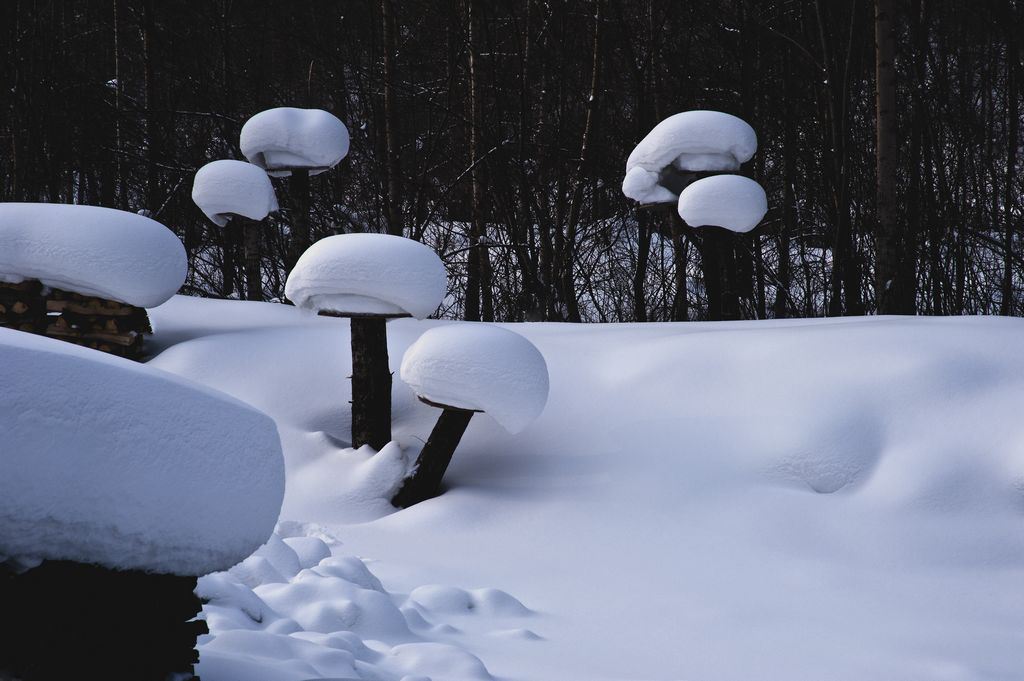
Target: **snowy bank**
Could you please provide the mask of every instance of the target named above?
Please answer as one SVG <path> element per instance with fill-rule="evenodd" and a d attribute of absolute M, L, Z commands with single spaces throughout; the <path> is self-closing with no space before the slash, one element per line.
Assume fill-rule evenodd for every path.
<path fill-rule="evenodd" d="M 187 272 L 186 254 L 180 240 L 168 229 L 154 220 L 128 212 L 94 206 L 26 203 L 0 203 L 0 280 L 15 283 L 35 278 L 47 286 L 145 307 L 160 305 L 174 295 L 184 282 Z"/>
<path fill-rule="evenodd" d="M 0 427 L 4 440 L 0 461 L 0 560 L 66 559 L 114 568 L 194 575 L 225 568 L 243 559 L 267 539 L 277 519 L 284 490 L 283 461 L 275 424 L 267 416 L 228 396 L 158 370 L 50 339 L 0 328 Z"/>

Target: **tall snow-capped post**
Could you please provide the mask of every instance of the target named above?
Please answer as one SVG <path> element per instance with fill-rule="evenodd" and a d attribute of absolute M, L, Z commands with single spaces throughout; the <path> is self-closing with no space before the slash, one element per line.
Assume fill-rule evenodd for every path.
<path fill-rule="evenodd" d="M 756 133 L 747 123 L 735 116 L 721 112 L 696 110 L 676 114 L 657 124 L 628 157 L 622 190 L 627 197 L 637 201 L 646 209 L 675 208 L 684 189 L 700 177 L 737 170 L 756 153 L 757 144 Z M 726 229 L 705 229 L 697 244 L 700 251 L 708 306 L 708 318 L 714 320 L 738 318 L 739 311 L 735 277 L 734 256 L 726 225 L 717 225 Z M 672 210 L 673 219 L 678 220 L 677 210 Z"/>
<path fill-rule="evenodd" d="M 319 315 L 350 318 L 352 363 L 352 445 L 355 449 L 367 443 L 379 452 L 391 438 L 391 381 L 385 323 L 390 319 L 405 317 L 425 318 L 435 311 L 447 291 L 447 277 L 444 264 L 432 249 L 417 241 L 393 235 L 363 233 L 331 236 L 316 242 L 299 259 L 287 280 L 285 294 L 299 307 L 316 311 Z"/>
<path fill-rule="evenodd" d="M 263 300 L 263 292 L 260 262 L 260 235 L 259 222 L 278 209 L 278 205 L 271 181 L 264 170 L 252 164 L 235 160 L 218 160 L 205 165 L 196 173 L 192 193 L 192 199 L 209 220 L 220 227 L 225 227 L 231 220 L 242 225 L 245 262 L 246 299 L 253 301 Z"/>
<path fill-rule="evenodd" d="M 280 107 L 258 113 L 246 122 L 240 133 L 240 149 L 249 162 L 262 168 L 272 177 L 289 177 L 292 206 L 291 235 L 288 266 L 292 266 L 311 243 L 309 220 L 310 202 L 310 178 L 334 167 L 348 154 L 350 140 L 347 128 L 338 118 L 324 110 Z"/>
<path fill-rule="evenodd" d="M 443 477 L 474 413 L 486 412 L 506 430 L 512 433 L 519 432 L 537 418 L 545 407 L 550 387 L 546 361 L 534 345 L 518 334 L 490 324 L 466 323 L 439 327 L 428 330 L 405 352 L 401 368 L 401 379 L 412 388 L 420 401 L 443 410 L 418 457 L 415 470 L 392 499 L 392 505 L 403 508 L 437 496 Z"/>

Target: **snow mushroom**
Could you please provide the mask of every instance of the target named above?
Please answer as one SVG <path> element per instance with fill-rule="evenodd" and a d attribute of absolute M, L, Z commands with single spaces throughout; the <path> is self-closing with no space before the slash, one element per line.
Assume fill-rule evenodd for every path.
<path fill-rule="evenodd" d="M 686 174 L 713 171 L 734 171 L 753 156 L 757 147 L 756 134 L 751 126 L 736 116 L 716 111 L 695 110 L 676 114 L 660 122 L 635 148 L 628 158 L 622 190 L 626 196 L 643 204 L 651 204 L 675 202 L 686 183 Z"/>
<path fill-rule="evenodd" d="M 396 507 L 407 507 L 437 495 L 443 476 L 474 413 L 486 412 L 506 430 L 512 433 L 519 432 L 539 416 L 545 406 L 550 388 L 546 361 L 536 347 L 522 336 L 497 326 L 479 323 L 462 323 L 432 328 L 425 333 L 405 352 L 400 373 L 402 380 L 411 387 L 422 402 L 443 410 L 418 458 L 415 471 L 391 501 Z"/>
<path fill-rule="evenodd" d="M 231 219 L 242 223 L 246 278 L 246 299 L 251 300 L 262 300 L 262 276 L 260 271 L 259 232 L 257 223 L 279 208 L 271 180 L 262 169 L 252 164 L 235 160 L 218 160 L 205 165 L 195 175 L 192 194 L 193 201 L 214 224 L 224 228 Z"/>
<path fill-rule="evenodd" d="M 309 177 L 333 168 L 348 154 L 350 139 L 346 126 L 335 116 L 325 110 L 280 107 L 257 113 L 243 125 L 240 135 L 240 147 L 243 154 L 251 163 L 262 168 L 273 177 L 289 177 L 293 206 L 291 263 L 310 245 L 310 233 L 308 220 L 309 206 Z"/>
<path fill-rule="evenodd" d="M 260 168 L 250 163 L 234 160 L 217 160 L 204 165 L 195 175 L 192 193 L 192 200 L 214 224 L 223 227 L 234 217 L 239 216 L 259 221 L 278 208 L 276 197 L 271 183 L 266 173 Z"/>
<path fill-rule="evenodd" d="M 285 290 L 287 297 L 299 307 L 316 311 L 321 315 L 350 318 L 352 361 L 352 447 L 368 444 L 378 451 L 391 439 L 391 374 L 388 362 L 386 323 L 388 319 L 404 317 L 425 318 L 437 309 L 447 290 L 446 270 L 439 256 L 430 247 L 411 239 L 385 234 L 360 233 L 331 236 L 316 242 L 301 256 L 288 277 Z"/>
<path fill-rule="evenodd" d="M 765 191 L 756 181 L 742 176 L 732 175 L 718 175 L 697 180 L 685 188 L 681 194 L 678 203 L 678 214 L 691 227 L 715 226 L 742 233 L 751 231 L 764 217 L 768 209 Z"/>

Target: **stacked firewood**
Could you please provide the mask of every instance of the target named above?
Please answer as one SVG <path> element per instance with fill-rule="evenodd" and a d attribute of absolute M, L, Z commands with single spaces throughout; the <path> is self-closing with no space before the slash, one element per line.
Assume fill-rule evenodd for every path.
<path fill-rule="evenodd" d="M 0 326 L 44 335 L 131 359 L 140 359 L 143 351 L 143 336 L 153 332 L 145 309 L 115 301 L 54 288 L 44 289 L 39 281 L 26 281 L 18 284 L 0 283 Z"/>
<path fill-rule="evenodd" d="M 46 302 L 40 282 L 31 280 L 15 284 L 0 282 L 0 327 L 8 328 L 35 333 L 44 333 L 47 325 Z"/>

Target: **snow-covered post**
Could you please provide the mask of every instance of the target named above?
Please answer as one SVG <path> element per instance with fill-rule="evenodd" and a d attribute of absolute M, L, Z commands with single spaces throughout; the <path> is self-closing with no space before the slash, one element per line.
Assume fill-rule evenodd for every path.
<path fill-rule="evenodd" d="M 676 207 L 682 190 L 703 175 L 734 171 L 753 156 L 757 147 L 756 133 L 746 122 L 732 115 L 720 112 L 699 110 L 677 113 L 657 124 L 628 157 L 622 189 L 626 196 L 639 202 L 642 208 Z M 723 230 L 708 229 L 699 241 L 710 320 L 738 317 L 735 286 L 732 276 L 724 276 L 723 257 L 732 258 L 728 236 Z"/>
<path fill-rule="evenodd" d="M 422 335 L 405 353 L 401 368 L 401 379 L 412 388 L 420 401 L 443 410 L 417 460 L 415 471 L 391 501 L 395 506 L 404 508 L 436 496 L 453 455 L 474 413 L 486 412 L 506 430 L 512 433 L 519 432 L 540 415 L 547 401 L 549 383 L 546 362 L 535 346 L 518 334 L 490 324 L 466 323 L 433 328 Z"/>
<path fill-rule="evenodd" d="M 447 290 L 447 276 L 443 263 L 434 251 L 420 242 L 392 235 L 363 233 L 332 236 L 318 241 L 301 256 L 286 280 L 286 294 L 297 306 L 316 311 L 320 315 L 350 318 L 352 363 L 352 446 L 356 448 L 367 444 L 379 451 L 391 438 L 391 371 L 389 367 L 386 328 L 386 320 L 403 317 L 425 318 L 436 310 Z"/>
<path fill-rule="evenodd" d="M 259 224 L 268 214 L 279 209 L 270 179 L 262 169 L 249 163 L 233 160 L 218 160 L 205 165 L 196 173 L 192 193 L 192 199 L 209 220 L 220 227 L 225 227 L 231 219 L 241 223 L 243 231 L 247 300 L 263 300 L 262 279 L 260 267 L 259 239 L 260 235 Z"/>
<path fill-rule="evenodd" d="M 349 148 L 349 132 L 341 120 L 324 110 L 281 107 L 259 112 L 246 122 L 240 133 L 240 149 L 249 162 L 265 169 L 271 177 L 290 177 L 290 190 L 292 201 L 291 240 L 288 266 L 292 266 L 311 243 L 309 220 L 309 177 L 333 168 L 347 155 Z"/>

